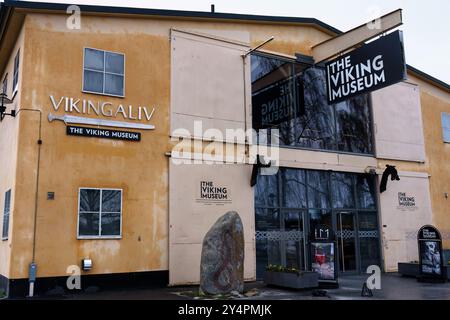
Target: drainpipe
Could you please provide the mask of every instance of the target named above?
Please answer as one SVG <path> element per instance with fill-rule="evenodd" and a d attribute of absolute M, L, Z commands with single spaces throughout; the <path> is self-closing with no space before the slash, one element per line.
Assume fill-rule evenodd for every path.
<path fill-rule="evenodd" d="M 38 203 L 39 189 L 40 167 L 40 163 L 42 140 L 42 111 L 38 109 L 34 109 L 22 108 L 17 111 L 16 116 L 22 111 L 39 112 L 39 130 L 37 144 L 38 144 L 37 167 L 36 179 L 35 188 L 34 210 L 33 233 L 32 258 L 32 261 L 29 266 L 29 297 L 34 297 L 34 285 L 36 280 L 36 276 L 37 266 L 35 262 L 36 252 L 36 235 L 37 221 Z"/>

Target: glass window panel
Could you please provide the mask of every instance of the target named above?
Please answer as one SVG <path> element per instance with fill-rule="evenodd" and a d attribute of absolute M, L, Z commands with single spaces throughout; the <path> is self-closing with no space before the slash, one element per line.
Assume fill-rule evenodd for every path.
<path fill-rule="evenodd" d="M 80 212 L 79 215 L 79 236 L 99 236 L 99 213 L 86 213 Z"/>
<path fill-rule="evenodd" d="M 257 184 L 255 187 L 255 207 L 279 207 L 278 186 L 278 175 L 259 175 L 258 178 Z"/>
<path fill-rule="evenodd" d="M 308 184 L 308 202 L 309 208 L 326 209 L 330 208 L 329 199 L 329 191 L 328 184 L 329 176 L 328 172 L 322 171 L 307 171 L 308 179 L 307 178 Z"/>
<path fill-rule="evenodd" d="M 444 142 L 449 142 L 450 144 L 450 129 L 444 128 Z"/>
<path fill-rule="evenodd" d="M 334 150 L 336 145 L 335 140 L 335 131 L 334 114 L 333 107 L 328 105 L 326 91 L 326 86 L 325 73 L 324 69 L 318 68 L 309 68 L 304 71 L 303 77 L 304 83 L 304 94 L 305 114 L 297 119 L 292 120 L 290 126 L 294 128 L 295 136 L 294 146 L 306 148 Z"/>
<path fill-rule="evenodd" d="M 85 70 L 84 73 L 84 85 L 83 89 L 86 91 L 101 93 L 103 93 L 103 81 L 104 81 L 103 77 L 103 73 Z"/>
<path fill-rule="evenodd" d="M 338 147 L 340 151 L 369 154 L 372 153 L 372 137 L 371 122 L 369 100 L 369 95 L 365 94 L 350 99 L 336 105 L 336 116 Z"/>
<path fill-rule="evenodd" d="M 333 172 L 331 176 L 331 190 L 333 202 L 333 208 L 355 208 L 354 190 L 353 175 L 345 173 L 337 173 Z"/>
<path fill-rule="evenodd" d="M 280 169 L 280 175 L 282 187 L 282 207 L 287 208 L 306 208 L 306 192 L 305 175 L 305 171 L 297 169 Z"/>
<path fill-rule="evenodd" d="M 376 265 L 380 266 L 380 255 L 379 238 L 378 221 L 378 217 L 376 212 L 359 212 L 358 217 L 359 230 L 358 234 L 360 243 L 361 265 L 362 270 L 366 270 L 368 266 L 372 265 Z"/>
<path fill-rule="evenodd" d="M 257 208 L 256 211 L 256 230 L 259 231 L 281 230 L 280 218 L 280 214 L 279 210 Z"/>
<path fill-rule="evenodd" d="M 302 263 L 300 262 L 304 259 L 302 259 L 302 254 L 301 245 L 302 247 L 301 241 L 286 241 L 285 243 L 286 257 L 286 267 L 291 268 L 295 268 L 298 270 L 302 269 L 301 267 Z"/>
<path fill-rule="evenodd" d="M 356 175 L 356 188 L 359 208 L 368 209 L 375 209 L 376 205 L 376 195 L 375 184 L 373 176 L 365 175 Z"/>
<path fill-rule="evenodd" d="M 446 128 L 450 129 L 450 114 L 445 112 L 441 114 L 442 123 L 442 127 L 445 128 Z"/>
<path fill-rule="evenodd" d="M 125 55 L 107 52 L 105 54 L 105 61 L 106 65 L 105 70 L 107 72 L 115 73 L 123 75 L 124 73 L 124 56 Z"/>
<path fill-rule="evenodd" d="M 330 210 L 325 210 L 311 209 L 309 210 L 310 226 L 310 233 L 313 234 L 315 228 L 319 225 L 326 225 L 330 227 L 331 228 L 333 227 L 332 220 L 332 214 Z"/>
<path fill-rule="evenodd" d="M 102 226 L 101 227 L 101 235 L 104 236 L 120 236 L 120 226 L 121 214 L 119 213 L 102 213 L 101 222 Z"/>
<path fill-rule="evenodd" d="M 124 77 L 122 76 L 110 74 L 105 74 L 105 92 L 103 93 L 121 96 L 123 96 L 124 90 Z"/>
<path fill-rule="evenodd" d="M 85 49 L 84 64 L 84 68 L 101 71 L 103 72 L 104 70 L 104 52 L 105 51 L 86 48 Z"/>
<path fill-rule="evenodd" d="M 80 191 L 80 212 L 99 212 L 100 210 L 100 190 L 90 189 L 83 189 L 81 190 Z"/>
<path fill-rule="evenodd" d="M 121 212 L 121 191 L 119 190 L 103 190 L 102 193 L 102 212 Z"/>
<path fill-rule="evenodd" d="M 284 230 L 289 231 L 302 231 L 303 229 L 302 225 L 301 212 L 294 212 L 290 211 L 292 212 L 284 212 L 283 214 L 284 226 Z"/>

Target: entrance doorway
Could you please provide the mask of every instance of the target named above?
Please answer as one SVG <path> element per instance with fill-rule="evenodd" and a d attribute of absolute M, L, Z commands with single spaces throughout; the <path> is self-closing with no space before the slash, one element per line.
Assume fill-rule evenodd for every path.
<path fill-rule="evenodd" d="M 357 251 L 356 222 L 355 215 L 350 212 L 345 212 L 344 211 L 336 213 L 336 230 L 335 230 L 338 252 L 337 252 L 339 267 L 340 272 L 344 273 L 349 272 L 349 273 L 357 271 Z"/>
<path fill-rule="evenodd" d="M 278 174 L 271 176 L 260 176 L 255 190 L 255 204 L 257 277 L 261 279 L 266 267 L 270 264 L 305 270 L 311 270 L 310 234 L 317 225 L 329 225 L 336 234 L 336 248 L 335 257 L 337 264 L 337 270 L 341 273 L 364 273 L 369 265 L 381 265 L 380 237 L 377 206 L 375 177 L 366 174 L 346 173 L 285 168 L 280 168 Z"/>

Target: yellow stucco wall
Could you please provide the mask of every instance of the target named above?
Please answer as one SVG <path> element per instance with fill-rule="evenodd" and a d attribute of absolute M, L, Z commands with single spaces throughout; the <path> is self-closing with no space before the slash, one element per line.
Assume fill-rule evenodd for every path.
<path fill-rule="evenodd" d="M 308 54 L 312 42 L 320 42 L 329 36 L 313 28 L 288 25 L 268 25 L 216 22 L 201 23 L 184 20 L 171 20 L 82 17 L 82 30 L 67 30 L 65 16 L 61 15 L 28 14 L 24 26 L 26 40 L 23 44 L 22 99 L 19 107 L 43 110 L 41 159 L 36 241 L 36 259 L 39 277 L 62 276 L 69 265 L 79 265 L 81 258 L 93 258 L 94 267 L 90 274 L 133 272 L 168 269 L 168 159 L 164 154 L 170 150 L 169 138 L 170 72 L 170 27 L 218 31 L 231 36 L 247 31 L 251 33 L 251 43 L 256 44 L 274 35 L 278 38 L 267 49 L 293 54 L 298 51 Z M 138 143 L 99 139 L 67 136 L 63 122 L 47 122 L 48 112 L 54 113 L 49 94 L 58 99 L 63 96 L 137 106 L 144 105 L 156 108 L 152 121 L 157 130 L 142 132 L 142 141 Z M 1 272 L 11 278 L 26 278 L 32 255 L 33 224 L 37 155 L 38 113 L 24 112 L 17 118 L 8 122 L 12 125 L 20 123 L 20 129 L 17 165 L 13 235 L 12 241 L 14 245 L 10 273 Z M 123 188 L 122 240 L 77 240 L 77 227 L 78 191 L 79 187 L 112 188 Z M 126 88 L 125 99 L 81 93 L 83 46 L 125 53 L 126 59 Z M 47 192 L 55 192 L 55 200 L 47 201 Z M 56 114 L 63 115 L 64 111 L 60 110 Z"/>
<path fill-rule="evenodd" d="M 16 174 L 18 150 L 18 141 L 19 123 L 7 115 L 0 125 L 0 161 L 2 170 L 0 178 L 0 226 L 3 227 L 3 217 L 5 201 L 5 192 L 12 189 L 11 196 L 10 214 L 9 225 L 9 236 L 12 232 L 16 208 L 14 204 L 16 199 L 14 190 L 16 186 Z M 16 40 L 15 44 L 5 69 L 2 74 L 1 79 L 2 83 L 7 75 L 8 81 L 7 96 L 12 99 L 13 93 L 13 85 L 14 59 L 19 49 L 22 48 L 25 40 L 24 30 L 22 29 Z M 10 235 L 8 239 L 0 240 L 0 274 L 9 277 L 11 266 L 12 237 Z M 8 114 L 16 106 L 20 105 L 21 100 L 22 82 L 22 77 L 20 72 L 19 75 L 18 89 L 11 105 L 6 105 Z M 23 50 L 20 50 L 21 62 L 23 58 Z"/>
<path fill-rule="evenodd" d="M 430 175 L 430 190 L 432 203 L 433 217 L 433 223 L 447 238 L 444 242 L 444 248 L 450 249 L 450 219 L 450 199 L 445 198 L 445 193 L 450 193 L 450 168 L 449 164 L 450 158 L 450 144 L 443 142 L 443 134 L 441 122 L 441 113 L 444 112 L 450 113 L 450 93 L 444 91 L 416 77 L 409 75 L 411 81 L 418 84 L 421 89 L 421 101 L 424 129 L 425 144 L 427 157 L 427 170 Z"/>
<path fill-rule="evenodd" d="M 176 20 L 149 18 L 123 18 L 83 16 L 81 30 L 67 30 L 65 15 L 28 14 L 25 21 L 24 31 L 18 43 L 23 49 L 20 108 L 43 109 L 42 134 L 43 140 L 40 173 L 36 258 L 39 277 L 64 276 L 69 265 L 79 265 L 81 259 L 87 257 L 94 259 L 94 268 L 90 274 L 168 270 L 168 159 L 164 154 L 170 150 L 169 133 L 170 79 L 170 27 L 201 30 L 207 33 L 220 32 L 231 37 L 249 31 L 251 44 L 256 45 L 274 35 L 276 39 L 264 48 L 290 55 L 297 53 L 311 54 L 310 46 L 327 39 L 329 35 L 311 27 L 277 24 Z M 0 159 L 8 161 L 12 173 L 17 159 L 5 155 L 15 148 L 8 135 L 14 139 L 20 122 L 16 181 L 13 175 L 5 180 L 0 180 L 0 194 L 15 183 L 14 208 L 11 217 L 12 240 L 0 244 L 0 256 L 8 260 L 9 252 L 3 248 L 13 243 L 13 255 L 8 273 L 8 262 L 0 262 L 0 273 L 11 278 L 26 278 L 28 265 L 31 261 L 35 181 L 36 177 L 38 114 L 24 112 L 16 119 L 10 119 L 2 125 L 0 139 L 1 150 Z M 142 132 L 142 141 L 137 143 L 101 139 L 66 136 L 64 123 L 58 122 L 49 123 L 46 118 L 49 111 L 54 112 L 48 95 L 107 101 L 117 104 L 155 106 L 156 110 L 152 122 L 157 130 Z M 433 209 L 437 226 L 450 231 L 450 222 L 445 212 L 448 205 L 442 192 L 449 192 L 450 170 L 442 165 L 449 156 L 449 145 L 443 146 L 440 125 L 440 110 L 450 110 L 449 97 L 424 87 L 421 93 L 427 156 L 426 163 L 397 162 L 400 171 L 430 172 Z M 77 240 L 77 223 L 78 191 L 79 187 L 114 188 L 123 189 L 122 240 Z M 124 53 L 126 57 L 126 95 L 124 99 L 81 93 L 83 47 L 91 47 Z M 46 198 L 47 192 L 55 192 L 55 200 L 49 202 Z M 379 168 L 383 168 L 386 161 L 379 161 Z"/>

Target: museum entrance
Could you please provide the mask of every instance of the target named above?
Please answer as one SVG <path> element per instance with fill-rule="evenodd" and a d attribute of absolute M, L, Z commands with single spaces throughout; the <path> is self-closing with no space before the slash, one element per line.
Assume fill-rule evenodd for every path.
<path fill-rule="evenodd" d="M 259 176 L 255 192 L 256 245 L 257 277 L 261 280 L 267 265 L 276 265 L 303 270 L 310 270 L 312 258 L 309 243 L 310 236 L 317 225 L 331 225 L 336 237 L 336 249 L 335 256 L 339 273 L 365 273 L 368 266 L 373 265 L 381 266 L 381 262 L 378 215 L 377 209 L 375 177 L 370 175 L 349 173 L 280 168 L 278 174 L 271 176 Z"/>

